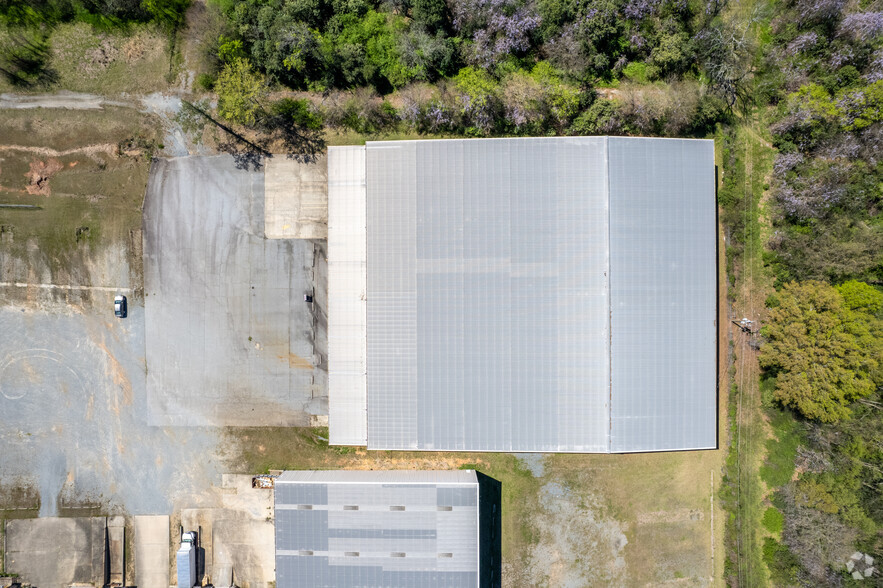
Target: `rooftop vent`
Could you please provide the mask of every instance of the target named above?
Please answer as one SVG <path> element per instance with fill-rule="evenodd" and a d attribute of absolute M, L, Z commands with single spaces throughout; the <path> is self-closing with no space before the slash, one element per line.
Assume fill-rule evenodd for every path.
<path fill-rule="evenodd" d="M 438 558 L 452 558 L 454 554 L 450 553 L 438 553 Z"/>
<path fill-rule="evenodd" d="M 301 556 L 311 556 L 315 553 L 313 551 L 309 550 L 299 550 L 298 554 Z"/>
<path fill-rule="evenodd" d="M 452 511 L 452 506 L 437 506 L 437 511 Z"/>
<path fill-rule="evenodd" d="M 399 505 L 395 506 L 390 506 L 389 509 L 391 511 L 405 511 L 406 509 L 406 507 L 404 506 Z"/>
<path fill-rule="evenodd" d="M 358 552 L 346 552 L 343 554 L 347 557 L 359 557 L 360 553 Z"/>
<path fill-rule="evenodd" d="M 342 510 L 349 511 L 357 511 L 359 510 L 359 506 L 357 505 L 344 505 Z"/>
<path fill-rule="evenodd" d="M 307 505 L 299 504 L 301 505 L 297 505 L 297 510 L 311 510 L 313 509 L 313 505 Z"/>
<path fill-rule="evenodd" d="M 403 552 L 392 552 L 390 555 L 390 557 L 398 558 L 402 558 L 406 557 L 406 554 Z"/>

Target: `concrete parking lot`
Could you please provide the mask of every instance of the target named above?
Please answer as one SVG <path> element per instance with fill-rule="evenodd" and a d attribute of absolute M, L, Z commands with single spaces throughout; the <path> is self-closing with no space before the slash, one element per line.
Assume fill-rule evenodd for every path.
<path fill-rule="evenodd" d="M 186 497 L 189 505 L 217 479 L 219 431 L 211 429 L 176 429 L 151 427 L 146 419 L 144 344 L 144 308 L 134 296 L 129 298 L 129 317 L 121 321 L 112 315 L 113 292 L 93 293 L 91 305 L 71 306 L 47 302 L 36 305 L 7 305 L 0 308 L 0 415 L 0 509 L 27 508 L 17 498 L 25 490 L 39 496 L 39 515 L 131 513 L 168 513 L 177 501 Z"/>
<path fill-rule="evenodd" d="M 218 484 L 223 464 L 222 429 L 197 425 L 309 424 L 309 414 L 325 412 L 324 332 L 324 286 L 314 290 L 313 281 L 323 277 L 324 249 L 311 241 L 263 239 L 262 172 L 242 172 L 226 157 L 165 161 L 152 181 L 146 204 L 149 249 L 147 291 L 142 295 L 142 280 L 131 264 L 140 259 L 140 244 L 128 238 L 84 252 L 81 266 L 67 268 L 62 279 L 39 249 L 29 247 L 24 258 L 11 248 L 0 247 L 0 462 L 0 509 L 12 514 L 38 508 L 40 516 L 110 514 L 169 514 L 176 506 L 198 507 L 214 505 L 211 487 Z M 128 295 L 128 318 L 114 318 L 111 301 L 117 291 Z M 316 293 L 315 305 L 303 301 L 304 292 Z"/>
<path fill-rule="evenodd" d="M 264 237 L 264 171 L 240 171 L 230 156 L 180 158 L 154 161 L 145 201 L 144 216 L 147 388 L 149 423 L 156 425 L 201 426 L 308 426 L 310 415 L 328 413 L 321 336 L 316 305 L 304 302 L 304 294 L 312 295 L 315 264 L 325 259 L 320 246 L 302 239 L 271 240 Z"/>
<path fill-rule="evenodd" d="M 144 279 L 141 275 L 141 231 L 132 228 L 105 244 L 80 249 L 73 265 L 61 267 L 36 244 L 22 249 L 0 248 L 0 517 L 64 517 L 106 515 L 179 515 L 185 511 L 204 514 L 214 547 L 216 574 L 259 583 L 273 581 L 272 530 L 263 496 L 258 513 L 238 504 L 221 478 L 236 447 L 226 446 L 224 426 L 308 425 L 312 415 L 327 414 L 326 380 L 325 247 L 320 241 L 264 238 L 263 173 L 237 170 L 231 157 L 165 160 L 155 164 L 144 205 Z M 39 563 L 26 559 L 27 541 L 41 539 L 37 527 L 16 523 L 14 553 L 27 580 L 41 579 Z M 80 578 L 85 572 L 79 562 L 92 548 L 71 535 L 72 557 L 58 558 L 52 578 Z M 131 554 L 145 586 L 163 581 L 142 576 L 148 561 L 163 559 L 163 541 L 134 530 L 145 557 L 138 569 L 138 553 Z M 114 318 L 113 299 L 118 292 L 128 296 L 128 318 Z M 250 505 L 252 493 L 243 491 L 237 497 Z M 304 294 L 314 295 L 314 303 L 304 302 Z"/>

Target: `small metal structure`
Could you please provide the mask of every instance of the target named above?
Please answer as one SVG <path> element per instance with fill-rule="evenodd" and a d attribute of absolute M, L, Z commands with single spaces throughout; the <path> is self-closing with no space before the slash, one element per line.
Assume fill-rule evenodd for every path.
<path fill-rule="evenodd" d="M 735 325 L 740 328 L 741 331 L 752 335 L 755 331 L 755 322 L 747 318 L 743 317 L 740 321 L 730 321 Z"/>

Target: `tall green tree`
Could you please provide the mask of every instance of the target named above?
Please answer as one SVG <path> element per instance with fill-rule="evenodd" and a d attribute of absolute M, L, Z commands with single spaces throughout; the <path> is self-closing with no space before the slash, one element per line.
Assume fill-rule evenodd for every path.
<path fill-rule="evenodd" d="M 881 382 L 881 366 L 883 362 L 883 322 L 875 315 L 883 303 L 883 295 L 866 283 L 848 282 L 838 288 L 816 281 L 788 283 L 778 295 L 778 304 L 770 310 L 769 321 L 762 331 L 767 340 L 760 353 L 760 365 L 776 375 L 775 397 L 781 404 L 794 408 L 807 418 L 825 422 L 837 421 L 850 415 L 849 403 L 872 393 Z"/>
<path fill-rule="evenodd" d="M 259 114 L 262 110 L 262 101 L 267 97 L 267 86 L 265 77 L 258 72 L 254 72 L 248 59 L 239 58 L 226 65 L 220 74 L 215 84 L 215 90 L 218 95 L 218 112 L 221 116 L 229 121 L 245 125 L 252 125 L 256 123 Z"/>

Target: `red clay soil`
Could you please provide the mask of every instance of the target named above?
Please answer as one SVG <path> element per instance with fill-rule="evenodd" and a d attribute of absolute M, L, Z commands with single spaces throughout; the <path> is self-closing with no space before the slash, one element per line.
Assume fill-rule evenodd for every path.
<path fill-rule="evenodd" d="M 51 158 L 45 161 L 38 160 L 31 162 L 29 171 L 25 174 L 28 180 L 28 184 L 25 190 L 30 194 L 36 194 L 49 195 L 51 192 L 49 185 L 49 178 L 64 168 L 63 164 L 55 158 Z"/>

